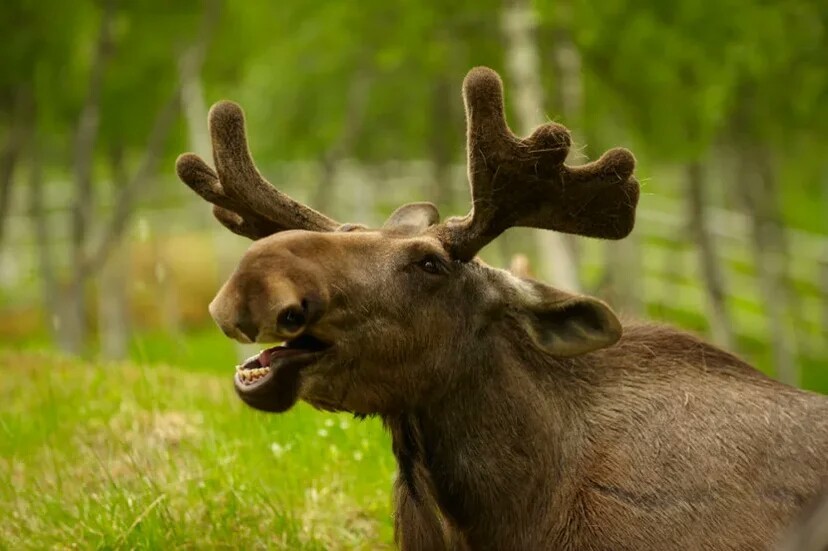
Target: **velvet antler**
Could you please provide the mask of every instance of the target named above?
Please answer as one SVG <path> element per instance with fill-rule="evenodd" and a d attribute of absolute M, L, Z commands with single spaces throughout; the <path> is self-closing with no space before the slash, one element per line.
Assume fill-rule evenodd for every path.
<path fill-rule="evenodd" d="M 209 122 L 216 172 L 197 155 L 189 153 L 180 156 L 175 163 L 179 178 L 202 197 L 214 205 L 213 214 L 222 224 L 235 233 L 255 240 L 274 233 L 291 229 L 301 229 L 315 231 L 333 231 L 338 227 L 338 223 L 280 192 L 266 181 L 257 170 L 248 149 L 243 111 L 237 104 L 224 100 L 213 106 L 209 114 Z"/>
<path fill-rule="evenodd" d="M 572 143 L 568 130 L 561 125 L 550 123 L 540 126 L 527 138 L 519 139 L 510 131 L 504 115 L 502 82 L 496 72 L 479 66 L 469 72 L 464 82 L 463 93 L 466 110 L 468 171 L 473 205 L 469 215 L 447 219 L 446 223 L 433 225 L 430 231 L 438 236 L 455 259 L 469 261 L 484 246 L 510 227 L 519 226 L 539 228 L 592 237 L 619 239 L 625 237 L 633 228 L 640 187 L 633 176 L 635 161 L 628 149 L 616 148 L 608 151 L 598 160 L 584 166 L 570 167 L 563 164 Z M 180 179 L 213 205 L 216 218 L 233 232 L 254 239 L 289 229 L 332 232 L 339 227 L 338 223 L 278 191 L 263 178 L 254 165 L 247 145 L 243 112 L 237 104 L 225 101 L 212 106 L 209 118 L 216 172 L 199 157 L 190 153 L 179 156 L 176 166 Z"/>
<path fill-rule="evenodd" d="M 484 246 L 510 227 L 519 226 L 554 230 L 572 234 L 618 240 L 629 234 L 633 227 L 640 186 L 632 175 L 635 163 L 633 155 L 627 149 L 617 148 L 608 151 L 598 160 L 582 166 L 572 167 L 563 165 L 571 144 L 570 131 L 554 122 L 539 126 L 528 138 L 519 139 L 510 131 L 504 115 L 502 82 L 496 72 L 484 67 L 477 67 L 468 72 L 463 85 L 467 122 L 467 163 L 473 205 L 469 214 L 461 218 L 451 218 L 435 230 L 454 258 L 464 261 L 470 260 Z"/>

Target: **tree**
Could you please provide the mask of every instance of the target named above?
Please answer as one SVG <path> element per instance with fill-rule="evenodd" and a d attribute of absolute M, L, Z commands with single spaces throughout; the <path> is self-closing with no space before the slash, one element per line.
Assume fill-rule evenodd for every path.
<path fill-rule="evenodd" d="M 505 0 L 503 10 L 503 24 L 507 47 L 508 86 L 512 89 L 521 133 L 527 135 L 541 123 L 545 122 L 543 118 L 543 102 L 538 46 L 535 35 L 537 30 L 537 16 L 528 0 Z M 577 291 L 580 286 L 574 254 L 563 236 L 554 232 L 538 231 L 536 235 L 544 266 L 554 285 L 566 290 Z"/>

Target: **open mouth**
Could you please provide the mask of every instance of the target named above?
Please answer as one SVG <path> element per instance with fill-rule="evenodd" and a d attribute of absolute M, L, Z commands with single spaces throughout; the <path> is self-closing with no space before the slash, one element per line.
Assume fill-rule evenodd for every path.
<path fill-rule="evenodd" d="M 240 397 L 251 406 L 266 411 L 284 411 L 293 405 L 298 397 L 299 381 L 299 371 L 316 361 L 331 345 L 309 334 L 304 334 L 281 345 L 265 349 L 236 367 L 236 373 L 234 377 L 235 388 Z"/>

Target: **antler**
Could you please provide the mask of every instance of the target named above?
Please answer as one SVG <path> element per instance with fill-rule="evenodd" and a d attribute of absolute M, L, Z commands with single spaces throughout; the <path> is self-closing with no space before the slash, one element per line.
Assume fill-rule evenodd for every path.
<path fill-rule="evenodd" d="M 464 82 L 463 93 L 466 110 L 468 171 L 473 205 L 470 214 L 433 226 L 433 230 L 455 259 L 468 261 L 484 246 L 510 227 L 519 226 L 539 228 L 592 237 L 620 240 L 633 229 L 640 185 L 632 175 L 635 161 L 631 153 L 622 147 L 609 150 L 598 161 L 572 168 L 563 164 L 572 142 L 568 130 L 555 122 L 542 125 L 527 138 L 519 139 L 510 131 L 504 115 L 502 82 L 496 72 L 479 66 L 469 72 Z M 216 172 L 191 152 L 178 157 L 176 167 L 180 179 L 214 206 L 214 216 L 233 232 L 255 240 L 285 230 L 335 231 L 338 223 L 278 191 L 265 180 L 255 167 L 247 145 L 243 111 L 235 103 L 224 101 L 213 106 L 209 118 Z"/>
<path fill-rule="evenodd" d="M 212 203 L 214 216 L 225 226 L 233 232 L 255 240 L 277 232 L 293 229 L 301 229 L 313 231 L 332 231 L 340 225 L 331 219 L 281 193 L 263 178 L 255 166 L 247 144 L 243 111 L 237 104 L 223 100 L 212 107 L 209 114 L 209 122 L 216 172 L 197 155 L 190 153 L 181 155 L 176 162 L 176 168 L 179 178 L 203 198 Z"/>
<path fill-rule="evenodd" d="M 502 83 L 497 73 L 485 67 L 471 69 L 464 80 L 463 91 L 467 121 L 467 145 L 468 171 L 473 205 L 469 214 L 461 218 L 451 218 L 435 230 L 454 258 L 464 261 L 470 260 L 484 246 L 510 227 L 519 226 L 554 230 L 572 234 L 618 240 L 629 234 L 633 227 L 639 194 L 639 183 L 632 177 L 635 161 L 631 152 L 622 148 L 610 149 L 598 160 L 582 166 L 572 167 L 563 164 L 571 144 L 570 131 L 557 123 L 548 123 L 540 126 L 527 138 L 519 139 L 510 130 L 504 116 Z"/>

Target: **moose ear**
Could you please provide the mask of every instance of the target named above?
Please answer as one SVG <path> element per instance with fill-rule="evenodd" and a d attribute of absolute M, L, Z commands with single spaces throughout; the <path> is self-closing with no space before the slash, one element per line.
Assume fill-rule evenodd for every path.
<path fill-rule="evenodd" d="M 576 356 L 612 345 L 620 339 L 622 332 L 622 326 L 616 315 L 607 304 L 595 298 L 570 294 L 556 290 L 536 282 L 531 282 L 531 290 L 522 294 L 524 304 L 518 318 L 533 343 L 545 352 L 553 356 L 566 357 Z"/>
<path fill-rule="evenodd" d="M 404 205 L 396 209 L 384 224 L 382 228 L 397 228 L 404 227 L 408 229 L 413 233 L 420 233 L 430 226 L 439 222 L 440 216 L 436 206 L 428 202 L 418 202 Z"/>

